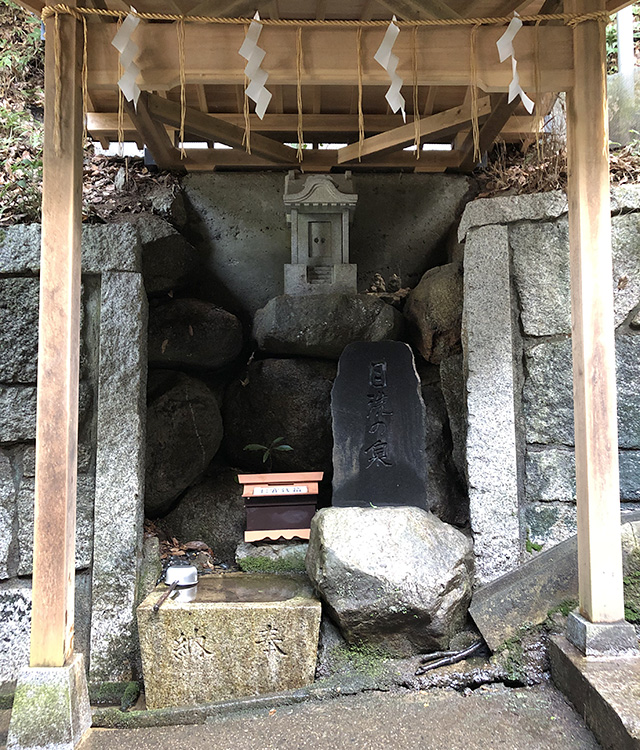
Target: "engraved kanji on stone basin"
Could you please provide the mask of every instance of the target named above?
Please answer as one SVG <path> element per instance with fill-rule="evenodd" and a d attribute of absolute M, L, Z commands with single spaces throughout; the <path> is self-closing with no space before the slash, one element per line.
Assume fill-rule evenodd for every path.
<path fill-rule="evenodd" d="M 167 600 L 157 613 L 152 608 L 166 588 L 158 587 L 142 602 L 137 611 L 147 707 L 151 709 L 202 704 L 225 699 L 285 691 L 309 684 L 314 680 L 321 610 L 321 604 L 314 596 L 309 580 L 303 575 L 281 575 L 230 573 L 201 577 L 196 600 L 188 604 Z"/>

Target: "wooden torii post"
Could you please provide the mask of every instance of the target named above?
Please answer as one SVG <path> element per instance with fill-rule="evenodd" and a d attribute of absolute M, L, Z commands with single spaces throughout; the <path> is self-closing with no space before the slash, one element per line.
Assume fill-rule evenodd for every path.
<path fill-rule="evenodd" d="M 573 367 L 577 501 L 579 588 L 579 615 L 573 614 L 569 621 L 569 638 L 582 652 L 622 650 L 637 647 L 633 626 L 624 622 L 620 518 L 615 351 L 612 282 L 611 213 L 610 201 L 608 125 L 604 23 L 595 20 L 580 23 L 574 27 L 574 86 L 567 94 L 568 183 L 570 242 Z M 605 0 L 565 0 L 565 11 L 584 13 L 605 10 Z M 589 626 L 594 623 L 600 624 L 597 630 Z"/>

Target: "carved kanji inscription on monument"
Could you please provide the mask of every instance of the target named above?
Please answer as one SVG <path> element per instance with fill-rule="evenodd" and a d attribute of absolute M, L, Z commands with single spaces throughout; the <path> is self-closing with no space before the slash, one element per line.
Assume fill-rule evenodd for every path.
<path fill-rule="evenodd" d="M 425 410 L 420 391 L 420 385 L 410 347 L 402 342 L 385 341 L 373 343 L 357 342 L 346 347 L 340 359 L 337 377 L 332 392 L 332 406 L 334 449 L 333 506 L 371 506 L 410 505 L 426 508 Z"/>

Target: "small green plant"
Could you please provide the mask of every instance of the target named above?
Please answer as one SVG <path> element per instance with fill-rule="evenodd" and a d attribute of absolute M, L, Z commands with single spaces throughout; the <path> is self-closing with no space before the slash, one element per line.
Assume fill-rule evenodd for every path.
<path fill-rule="evenodd" d="M 529 534 L 529 530 L 527 530 L 527 534 L 525 544 L 525 548 L 527 553 L 531 554 L 535 551 L 536 552 L 540 551 L 543 547 L 543 545 L 534 542 L 530 540 Z"/>
<path fill-rule="evenodd" d="M 268 466 L 269 471 L 271 471 L 273 454 L 277 452 L 286 452 L 294 450 L 290 445 L 284 443 L 285 437 L 277 437 L 268 446 L 260 444 L 249 444 L 245 446 L 243 450 L 248 451 L 262 451 L 262 462 Z"/>
<path fill-rule="evenodd" d="M 625 618 L 627 621 L 635 624 L 640 623 L 640 570 L 631 573 L 624 577 Z"/>

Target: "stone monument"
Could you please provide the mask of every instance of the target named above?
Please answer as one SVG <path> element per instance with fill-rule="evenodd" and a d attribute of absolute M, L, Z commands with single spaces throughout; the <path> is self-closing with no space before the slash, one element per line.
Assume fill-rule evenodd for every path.
<path fill-rule="evenodd" d="M 297 295 L 327 293 L 357 293 L 357 265 L 349 263 L 349 228 L 355 209 L 358 194 L 354 194 L 350 171 L 340 175 L 303 175 L 291 170 L 286 177 L 284 200 L 288 222 L 291 226 L 291 263 L 285 265 L 284 291 L 286 295 Z"/>
<path fill-rule="evenodd" d="M 339 360 L 338 373 L 332 390 L 333 450 L 333 505 L 339 507 L 415 506 L 429 511 L 426 493 L 427 465 L 425 451 L 425 409 L 412 352 L 407 344 L 394 341 L 355 342 L 348 345 Z"/>

